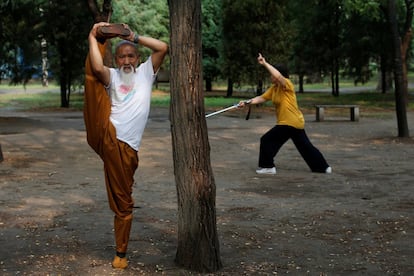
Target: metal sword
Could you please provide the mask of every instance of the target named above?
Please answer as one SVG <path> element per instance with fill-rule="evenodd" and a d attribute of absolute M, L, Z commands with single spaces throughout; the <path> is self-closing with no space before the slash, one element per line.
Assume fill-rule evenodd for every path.
<path fill-rule="evenodd" d="M 206 115 L 205 117 L 207 118 L 221 113 L 225 112 L 229 110 L 234 109 L 239 107 L 239 104 L 235 104 L 233 105 L 228 107 L 211 113 Z M 243 103 L 247 104 L 250 104 L 251 102 L 251 100 L 248 100 Z"/>

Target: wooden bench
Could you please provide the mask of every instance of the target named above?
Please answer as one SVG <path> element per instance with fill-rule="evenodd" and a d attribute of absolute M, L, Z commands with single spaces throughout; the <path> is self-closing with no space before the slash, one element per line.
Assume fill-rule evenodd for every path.
<path fill-rule="evenodd" d="M 328 108 L 349 108 L 350 110 L 350 120 L 353 121 L 359 121 L 359 106 L 357 105 L 315 105 L 316 111 L 316 121 L 321 122 L 319 121 L 324 121 L 325 109 Z"/>

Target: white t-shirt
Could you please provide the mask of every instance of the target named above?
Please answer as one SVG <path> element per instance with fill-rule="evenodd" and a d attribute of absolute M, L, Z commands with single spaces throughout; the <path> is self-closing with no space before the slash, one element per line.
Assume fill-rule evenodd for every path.
<path fill-rule="evenodd" d="M 152 86 L 156 76 L 153 71 L 153 66 L 150 56 L 145 63 L 140 64 L 133 76 L 134 81 L 133 84 L 129 86 L 122 84 L 120 80 L 120 69 L 110 68 L 111 83 L 108 89 L 108 93 L 111 99 L 111 112 L 110 119 L 116 130 L 117 139 L 121 140 L 129 145 L 134 149 L 138 151 L 143 133 L 147 122 L 150 109 L 150 105 Z"/>

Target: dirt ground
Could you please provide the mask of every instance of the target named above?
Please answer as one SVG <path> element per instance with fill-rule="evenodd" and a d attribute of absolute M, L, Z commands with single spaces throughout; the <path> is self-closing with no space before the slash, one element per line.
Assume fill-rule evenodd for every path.
<path fill-rule="evenodd" d="M 241 111 L 231 111 L 208 119 L 209 137 L 213 170 L 217 188 L 217 224 L 223 268 L 217 275 L 414 275 L 414 184 L 414 139 L 397 139 L 397 122 L 393 112 L 375 116 L 366 116 L 362 107 L 360 122 L 351 122 L 346 118 L 330 117 L 326 122 L 316 122 L 314 113 L 306 113 L 306 130 L 313 143 L 319 148 L 333 168 L 333 174 L 312 174 L 290 141 L 278 153 L 276 161 L 278 172 L 276 176 L 259 176 L 255 174 L 260 136 L 274 124 L 273 114 L 266 114 L 255 108 L 248 122 Z M 143 140 L 134 190 L 136 206 L 129 250 L 130 267 L 124 271 L 113 270 L 110 264 L 114 252 L 112 227 L 113 215 L 108 207 L 103 179 L 102 162 L 86 143 L 82 112 L 60 112 L 32 113 L 0 109 L 0 142 L 4 159 L 0 164 L 0 275 L 191 275 L 198 274 L 175 267 L 177 210 L 168 109 L 153 108 Z M 410 133 L 414 136 L 414 113 L 409 113 Z"/>

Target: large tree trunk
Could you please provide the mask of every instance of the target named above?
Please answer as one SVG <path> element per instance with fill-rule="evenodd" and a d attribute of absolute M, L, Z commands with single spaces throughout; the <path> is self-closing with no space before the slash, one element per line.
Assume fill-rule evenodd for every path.
<path fill-rule="evenodd" d="M 407 104 L 405 100 L 406 99 L 404 91 L 404 75 L 402 55 L 402 51 L 403 49 L 398 29 L 398 23 L 397 19 L 396 12 L 395 0 L 388 0 L 388 13 L 391 30 L 392 37 L 393 41 L 392 41 L 394 49 L 394 61 L 393 65 L 395 88 L 395 93 L 396 111 L 398 127 L 398 137 L 409 137 L 408 120 L 407 122 L 406 106 Z"/>
<path fill-rule="evenodd" d="M 201 0 L 190 1 L 186 0 L 169 0 L 170 20 L 170 41 L 171 75 L 170 81 L 171 97 L 171 106 L 170 111 L 174 167 L 175 178 L 178 198 L 178 244 L 175 261 L 179 265 L 191 270 L 202 272 L 213 272 L 221 268 L 221 264 L 216 224 L 216 209 L 215 205 L 216 189 L 210 161 L 210 152 L 204 106 L 202 72 L 201 63 L 202 59 L 201 46 Z"/>

